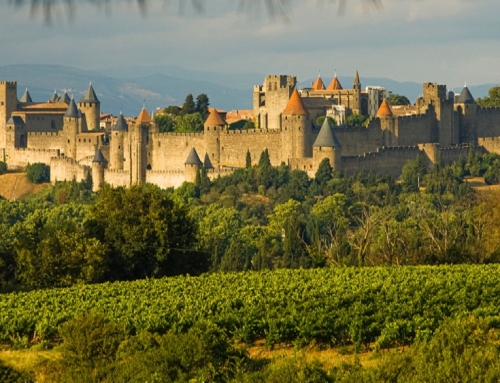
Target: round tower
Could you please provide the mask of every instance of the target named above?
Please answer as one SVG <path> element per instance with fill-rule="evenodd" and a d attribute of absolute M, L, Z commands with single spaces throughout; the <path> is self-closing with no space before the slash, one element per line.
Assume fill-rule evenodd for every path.
<path fill-rule="evenodd" d="M 197 174 L 201 168 L 203 164 L 198 155 L 194 147 L 192 147 L 185 162 L 185 166 L 184 173 L 185 181 L 188 182 L 195 183 Z"/>
<path fill-rule="evenodd" d="M 82 126 L 82 129 L 85 131 L 99 130 L 100 124 L 100 102 L 97 97 L 91 83 L 90 83 L 88 88 L 80 100 L 78 104 L 80 109 L 82 113 L 85 117 L 86 126 Z"/>
<path fill-rule="evenodd" d="M 128 125 L 123 116 L 121 112 L 117 119 L 116 123 L 112 129 L 111 135 L 110 146 L 110 169 L 123 170 L 124 166 L 125 150 L 125 146 L 126 138 L 128 135 Z"/>
<path fill-rule="evenodd" d="M 313 152 L 314 162 L 316 169 L 324 158 L 328 158 L 333 169 L 339 172 L 341 171 L 341 146 L 327 118 L 325 118 L 319 133 L 313 145 Z"/>
<path fill-rule="evenodd" d="M 298 91 L 295 88 L 287 105 L 282 113 L 282 153 L 285 158 L 299 158 L 312 157 L 311 136 L 312 125 L 309 113 L 303 103 Z"/>
<path fill-rule="evenodd" d="M 81 114 L 76 105 L 73 99 L 71 99 L 67 110 L 64 116 L 63 129 L 64 134 L 65 138 L 65 152 L 64 154 L 68 157 L 74 158 L 76 161 L 77 152 L 77 148 L 76 137 L 80 130 L 81 122 Z"/>
<path fill-rule="evenodd" d="M 220 138 L 226 124 L 224 120 L 219 114 L 215 108 L 213 108 L 210 113 L 204 124 L 204 136 L 205 148 L 208 155 L 210 161 L 214 168 L 219 168 L 220 164 Z"/>
<path fill-rule="evenodd" d="M 381 129 L 383 133 L 384 146 L 398 146 L 398 140 L 397 135 L 395 129 L 395 122 L 393 114 L 391 109 L 386 99 L 384 99 L 381 104 L 377 112 L 376 116 L 379 120 Z"/>
<path fill-rule="evenodd" d="M 95 156 L 92 162 L 92 179 L 93 185 L 92 189 L 95 193 L 100 190 L 104 184 L 104 171 L 107 164 L 107 161 L 98 147 L 96 150 Z"/>

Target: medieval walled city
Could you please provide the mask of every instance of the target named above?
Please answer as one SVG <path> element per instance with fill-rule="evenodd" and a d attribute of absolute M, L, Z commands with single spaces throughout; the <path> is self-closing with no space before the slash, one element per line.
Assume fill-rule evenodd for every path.
<path fill-rule="evenodd" d="M 267 149 L 273 167 L 284 163 L 293 169 L 300 169 L 313 177 L 321 161 L 327 157 L 333 169 L 346 175 L 363 171 L 384 172 L 398 177 L 404 163 L 422 153 L 429 165 L 438 161 L 448 164 L 466 154 L 470 145 L 481 151 L 500 153 L 500 108 L 480 108 L 466 85 L 458 95 L 447 91 L 447 86 L 424 82 L 421 96 L 409 107 L 392 109 L 374 86 L 363 91 L 357 70 L 350 89 L 344 89 L 335 75 L 327 87 L 319 75 L 310 88 L 297 89 L 297 77 L 285 75 L 267 75 L 263 84 L 253 87 L 253 110 L 247 113 L 255 124 L 256 129 L 230 129 L 223 114 L 212 108 L 201 133 L 161 133 L 154 117 L 143 107 L 136 118 L 126 118 L 120 114 L 107 129 L 101 127 L 101 104 L 91 83 L 78 103 L 68 96 L 55 94 L 45 102 L 32 101 L 28 90 L 18 99 L 17 83 L 13 81 L 0 81 L 0 158 L 11 169 L 25 168 L 29 163 L 41 162 L 50 166 L 51 181 L 82 180 L 91 175 L 95 191 L 105 184 L 117 186 L 151 183 L 163 188 L 180 186 L 184 181 L 193 182 L 199 169 L 204 166 L 210 179 L 230 173 L 244 166 L 249 152 L 252 163 L 256 164 L 262 152 Z M 368 120 L 364 127 L 345 126 L 346 117 L 354 114 L 365 116 Z M 314 124 L 319 116 L 327 116 L 321 126 Z"/>

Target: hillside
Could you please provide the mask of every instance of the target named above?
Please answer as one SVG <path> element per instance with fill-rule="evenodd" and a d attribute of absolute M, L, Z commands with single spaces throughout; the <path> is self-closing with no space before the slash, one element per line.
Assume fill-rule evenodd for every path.
<path fill-rule="evenodd" d="M 26 176 L 26 173 L 8 173 L 0 176 L 0 196 L 12 201 L 21 197 L 28 194 L 36 193 L 47 187 L 48 187 L 49 183 L 41 184 L 34 184 L 29 181 Z"/>

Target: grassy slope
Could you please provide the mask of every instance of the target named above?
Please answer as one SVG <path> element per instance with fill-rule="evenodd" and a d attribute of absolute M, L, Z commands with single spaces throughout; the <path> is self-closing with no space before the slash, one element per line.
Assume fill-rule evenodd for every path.
<path fill-rule="evenodd" d="M 27 178 L 25 173 L 8 173 L 0 176 L 0 196 L 12 201 L 21 197 L 28 194 L 32 194 L 37 193 L 48 186 L 48 183 L 40 184 L 32 184 Z"/>

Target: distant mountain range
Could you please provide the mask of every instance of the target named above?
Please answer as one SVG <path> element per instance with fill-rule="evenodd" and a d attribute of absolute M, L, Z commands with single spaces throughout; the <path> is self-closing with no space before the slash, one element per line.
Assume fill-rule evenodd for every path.
<path fill-rule="evenodd" d="M 127 116 L 136 116 L 144 104 L 149 111 L 171 105 L 182 105 L 187 94 L 191 93 L 195 97 L 201 93 L 207 93 L 211 106 L 224 110 L 243 109 L 251 109 L 253 85 L 263 83 L 265 75 L 257 73 L 227 74 L 192 71 L 175 66 L 137 66 L 114 68 L 107 68 L 100 70 L 86 70 L 56 65 L 39 65 L 24 64 L 20 65 L 0 66 L 0 80 L 17 80 L 19 98 L 27 87 L 34 101 L 47 101 L 55 90 L 59 95 L 65 90 L 78 101 L 91 81 L 101 103 L 101 111 L 117 114 L 121 111 Z M 375 85 L 383 86 L 394 93 L 403 94 L 413 101 L 422 91 L 422 84 L 414 82 L 400 82 L 386 78 L 374 78 L 360 77 L 362 86 Z M 490 88 L 498 84 L 468 85 L 475 98 L 484 97 Z M 352 76 L 338 76 L 343 88 L 351 88 L 353 80 Z M 314 79 L 307 79 L 298 83 L 299 88 L 310 86 Z M 323 80 L 328 83 L 331 78 L 324 76 Z M 461 87 L 453 89 L 457 92 L 461 92 Z"/>

